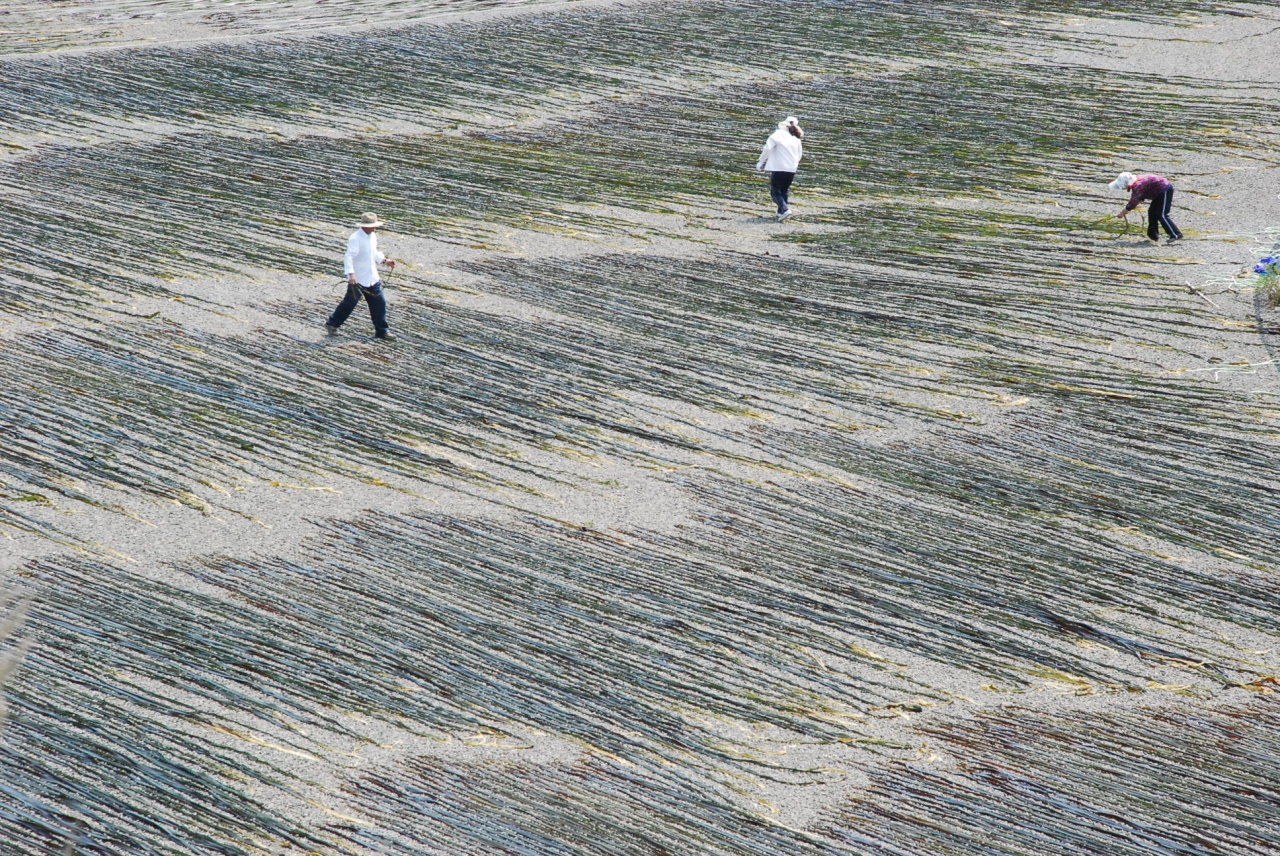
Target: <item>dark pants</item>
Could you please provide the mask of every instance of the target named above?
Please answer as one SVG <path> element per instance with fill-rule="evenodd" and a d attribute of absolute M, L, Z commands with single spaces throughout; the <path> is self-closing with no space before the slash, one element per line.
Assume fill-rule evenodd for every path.
<path fill-rule="evenodd" d="M 368 287 L 357 285 L 348 285 L 346 295 L 334 311 L 326 323 L 336 328 L 343 325 L 363 296 L 368 303 L 371 319 L 376 333 L 381 334 L 387 332 L 389 328 L 386 317 L 386 302 L 381 283 L 377 282 Z"/>
<path fill-rule="evenodd" d="M 780 172 L 776 171 L 771 173 L 770 186 L 770 194 L 777 208 L 779 215 L 789 209 L 789 190 L 795 177 L 795 172 Z"/>
<path fill-rule="evenodd" d="M 1161 225 L 1171 238 L 1181 238 L 1182 234 L 1169 217 L 1173 194 L 1173 187 L 1170 186 L 1153 197 L 1149 205 L 1149 212 L 1147 234 L 1152 241 L 1158 240 Z"/>

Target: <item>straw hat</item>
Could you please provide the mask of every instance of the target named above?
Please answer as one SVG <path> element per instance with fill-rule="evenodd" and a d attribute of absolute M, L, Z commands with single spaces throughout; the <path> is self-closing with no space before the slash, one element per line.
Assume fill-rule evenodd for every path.
<path fill-rule="evenodd" d="M 366 212 L 361 217 L 359 225 L 362 228 L 376 228 L 385 225 L 382 221 L 380 221 L 376 214 L 371 212 Z"/>
<path fill-rule="evenodd" d="M 1109 184 L 1109 187 L 1114 190 L 1126 190 L 1130 184 L 1136 180 L 1136 176 L 1132 173 L 1126 172 L 1121 172 L 1114 181 Z"/>

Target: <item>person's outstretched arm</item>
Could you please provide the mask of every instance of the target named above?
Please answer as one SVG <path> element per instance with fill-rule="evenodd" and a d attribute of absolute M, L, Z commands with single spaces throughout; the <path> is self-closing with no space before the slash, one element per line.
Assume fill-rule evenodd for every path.
<path fill-rule="evenodd" d="M 1146 188 L 1141 181 L 1135 181 L 1132 187 L 1129 201 L 1126 207 L 1127 211 L 1135 209 L 1141 200 L 1140 196 Z"/>
<path fill-rule="evenodd" d="M 766 142 L 757 163 L 756 168 L 758 170 L 762 170 L 767 161 L 771 149 L 774 144 L 774 141 L 771 136 Z"/>

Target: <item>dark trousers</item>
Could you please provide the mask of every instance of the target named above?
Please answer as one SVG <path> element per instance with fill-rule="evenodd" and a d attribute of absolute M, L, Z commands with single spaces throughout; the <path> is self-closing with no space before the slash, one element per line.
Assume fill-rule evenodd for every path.
<path fill-rule="evenodd" d="M 371 318 L 376 334 L 385 333 L 389 329 L 386 317 L 386 302 L 381 283 L 377 282 L 370 286 L 348 285 L 346 295 L 334 311 L 326 323 L 336 328 L 344 323 L 358 304 L 363 295 L 368 304 Z"/>
<path fill-rule="evenodd" d="M 1182 238 L 1182 233 L 1169 217 L 1173 194 L 1173 187 L 1171 186 L 1154 196 L 1149 205 L 1147 235 L 1153 241 L 1158 240 L 1161 225 L 1171 238 Z"/>
<path fill-rule="evenodd" d="M 779 215 L 789 209 L 789 190 L 795 177 L 795 172 L 783 172 L 773 171 L 770 177 L 770 195 L 776 205 Z"/>

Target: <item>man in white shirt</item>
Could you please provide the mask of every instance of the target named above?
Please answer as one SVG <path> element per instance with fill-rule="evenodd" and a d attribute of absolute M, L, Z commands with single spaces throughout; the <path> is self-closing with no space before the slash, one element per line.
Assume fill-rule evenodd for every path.
<path fill-rule="evenodd" d="M 396 261 L 387 259 L 377 248 L 376 230 L 384 224 L 374 213 L 364 213 L 358 228 L 349 238 L 344 260 L 344 272 L 347 276 L 348 286 L 346 295 L 325 324 L 326 331 L 332 336 L 349 316 L 363 296 L 368 304 L 376 338 L 387 340 L 395 338 L 389 329 L 386 317 L 386 302 L 376 265 L 383 262 L 394 271 Z"/>
<path fill-rule="evenodd" d="M 770 194 L 777 207 L 777 220 L 782 221 L 792 215 L 789 205 L 789 191 L 803 154 L 802 140 L 803 132 L 796 117 L 790 116 L 778 124 L 778 128 L 767 140 L 756 166 L 757 170 L 766 169 L 771 172 Z"/>

